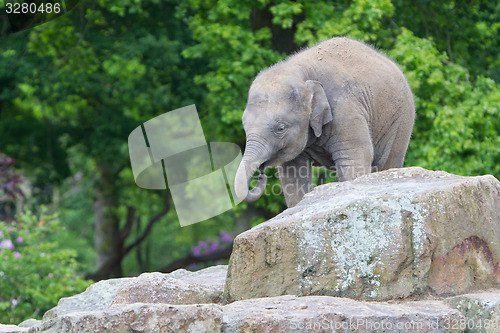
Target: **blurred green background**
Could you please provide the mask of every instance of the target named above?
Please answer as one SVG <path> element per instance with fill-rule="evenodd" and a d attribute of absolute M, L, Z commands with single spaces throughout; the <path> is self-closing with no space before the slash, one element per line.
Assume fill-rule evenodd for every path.
<path fill-rule="evenodd" d="M 233 236 L 275 215 L 285 208 L 283 196 L 267 195 L 252 204 L 244 204 L 211 220 L 181 228 L 168 191 L 144 190 L 135 185 L 128 156 L 127 137 L 134 128 L 157 115 L 194 103 L 197 107 L 207 141 L 229 141 L 244 146 L 245 137 L 241 123 L 249 86 L 259 71 L 301 49 L 334 36 L 349 36 L 369 43 L 396 61 L 407 76 L 415 96 L 417 118 L 405 164 L 464 175 L 500 174 L 500 59 L 499 55 L 500 3 L 495 1 L 363 0 L 348 1 L 192 0 L 82 0 L 66 15 L 21 32 L 5 14 L 5 1 L 0 1 L 0 184 L 0 295 L 0 323 L 17 323 L 29 317 L 39 317 L 62 297 L 82 291 L 92 280 L 140 274 L 145 271 L 169 271 L 182 267 L 193 269 L 227 261 Z M 318 170 L 314 182 L 323 182 L 324 174 Z"/>

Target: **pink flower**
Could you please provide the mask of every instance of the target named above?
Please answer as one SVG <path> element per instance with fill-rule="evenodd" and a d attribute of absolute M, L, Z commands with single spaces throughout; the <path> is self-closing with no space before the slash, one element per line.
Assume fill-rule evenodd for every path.
<path fill-rule="evenodd" d="M 201 250 L 200 246 L 193 246 L 191 249 L 193 253 L 194 256 L 199 256 L 201 251 Z"/>
<path fill-rule="evenodd" d="M 210 247 L 210 251 L 214 252 L 218 250 L 219 248 L 219 244 L 217 243 L 213 243 Z"/>
<path fill-rule="evenodd" d="M 21 258 L 21 253 L 16 251 L 15 253 L 14 251 L 14 257 L 17 259 Z"/>
<path fill-rule="evenodd" d="M 222 241 L 225 242 L 231 242 L 233 239 L 229 233 L 225 230 L 224 230 L 220 232 L 220 234 L 222 237 Z"/>
<path fill-rule="evenodd" d="M 53 278 L 53 273 L 49 273 L 47 276 L 50 278 Z"/>
<path fill-rule="evenodd" d="M 23 241 L 23 238 L 20 236 L 16 238 L 16 242 L 19 243 L 23 243 L 24 239 Z"/>
<path fill-rule="evenodd" d="M 15 247 L 11 240 L 5 239 L 7 240 L 2 240 L 0 243 L 0 249 L 14 249 Z"/>

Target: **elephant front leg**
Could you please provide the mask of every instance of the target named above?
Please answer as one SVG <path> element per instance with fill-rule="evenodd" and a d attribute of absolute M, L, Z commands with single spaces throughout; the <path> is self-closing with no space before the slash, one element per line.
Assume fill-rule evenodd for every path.
<path fill-rule="evenodd" d="M 358 148 L 344 151 L 349 156 L 338 158 L 335 161 L 337 177 L 339 181 L 346 181 L 355 179 L 360 176 L 370 173 L 372 171 L 371 162 L 373 154 L 370 149 Z"/>
<path fill-rule="evenodd" d="M 350 119 L 347 123 L 337 129 L 335 136 L 337 140 L 333 147 L 332 159 L 335 163 L 338 181 L 345 181 L 352 180 L 358 177 L 371 172 L 374 153 L 371 138 L 369 134 L 369 128 L 367 123 L 362 117 L 355 117 Z"/>
<path fill-rule="evenodd" d="M 285 163 L 278 168 L 279 176 L 283 193 L 288 207 L 293 207 L 303 198 L 304 194 L 311 191 L 311 162 L 309 158 L 303 155 L 299 155 L 298 157 L 291 161 Z"/>

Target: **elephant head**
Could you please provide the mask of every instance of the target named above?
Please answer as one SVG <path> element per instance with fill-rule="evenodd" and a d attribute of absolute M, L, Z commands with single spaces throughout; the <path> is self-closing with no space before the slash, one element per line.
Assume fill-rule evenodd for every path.
<path fill-rule="evenodd" d="M 307 80 L 302 81 L 295 78 L 266 75 L 264 71 L 254 81 L 250 88 L 247 104 L 243 114 L 242 120 L 246 136 L 246 143 L 245 152 L 235 178 L 235 192 L 239 199 L 246 202 L 252 202 L 256 200 L 263 194 L 268 179 L 263 173 L 266 168 L 272 166 L 277 166 L 294 159 L 305 149 L 310 137 L 320 137 L 324 125 L 332 120 L 332 112 L 322 85 L 319 81 Z M 249 183 L 253 174 L 259 169 L 260 174 L 257 184 L 253 189 L 249 191 Z"/>

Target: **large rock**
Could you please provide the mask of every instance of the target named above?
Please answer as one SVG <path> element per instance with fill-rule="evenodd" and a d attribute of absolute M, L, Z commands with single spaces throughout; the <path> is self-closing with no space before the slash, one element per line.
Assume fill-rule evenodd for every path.
<path fill-rule="evenodd" d="M 353 181 L 327 184 L 316 188 L 296 206 L 240 235 L 235 239 L 225 287 L 225 299 L 229 302 L 242 299 L 290 294 L 297 295 L 328 295 L 373 300 L 384 300 L 398 298 L 418 298 L 428 294 L 443 296 L 500 286 L 500 182 L 491 176 L 465 177 L 413 167 L 383 171 L 363 176 Z"/>
<path fill-rule="evenodd" d="M 133 327 L 136 332 L 164 331 L 171 332 L 183 331 L 188 332 L 219 331 L 221 319 L 221 308 L 214 304 L 203 306 L 187 304 L 208 303 L 220 302 L 228 266 L 220 265 L 193 272 L 181 269 L 168 274 L 156 273 L 145 273 L 136 278 L 127 278 L 104 280 L 89 286 L 85 292 L 69 297 L 61 299 L 57 306 L 45 313 L 42 321 L 33 323 L 32 332 L 100 332 L 96 327 L 105 327 L 105 332 L 122 332 L 127 327 Z M 13 332 L 26 332 L 31 329 L 11 325 L 0 328 L 0 332 L 6 331 Z M 150 305 L 145 303 L 164 303 Z"/>
<path fill-rule="evenodd" d="M 123 282 L 130 280 L 130 278 L 120 278 L 116 279 L 112 279 L 100 281 L 91 285 L 82 293 L 73 296 L 60 299 L 57 306 L 44 313 L 43 320 L 48 320 L 68 313 L 82 311 L 91 311 L 107 309 L 112 303 L 118 289 Z"/>
<path fill-rule="evenodd" d="M 155 332 L 221 332 L 222 310 L 221 306 L 214 304 L 191 305 L 147 304 L 141 303 L 124 305 L 114 305 L 105 310 L 68 313 L 59 317 L 43 322 L 40 328 L 32 328 L 32 332 L 55 333 L 105 333 L 142 332 L 146 333 Z"/>
<path fill-rule="evenodd" d="M 219 302 L 223 291 L 209 286 L 205 286 L 195 283 L 190 283 L 183 280 L 170 277 L 166 274 L 158 273 L 145 273 L 137 277 L 123 283 L 117 291 L 113 304 L 151 303 L 186 304 L 215 303 Z"/>
<path fill-rule="evenodd" d="M 100 281 L 90 286 L 82 293 L 69 297 L 60 299 L 57 306 L 45 313 L 43 317 L 44 321 L 69 313 L 75 312 L 105 310 L 114 303 L 119 288 L 125 283 L 115 303 L 125 303 L 144 302 L 149 299 L 154 303 L 160 302 L 159 298 L 154 301 L 155 297 L 149 294 L 145 295 L 143 299 L 134 296 L 135 291 L 131 291 L 125 286 L 135 285 L 139 288 L 144 287 L 139 285 L 143 278 L 121 278 Z M 193 287 L 197 287 L 204 296 L 197 297 L 207 301 L 199 303 L 210 303 L 220 298 L 223 290 L 227 269 L 227 265 L 219 265 L 210 267 L 194 272 L 180 269 L 168 274 L 154 273 L 144 274 L 140 276 L 149 279 L 153 279 L 157 277 L 165 282 L 171 281 L 174 285 L 179 282 L 185 286 L 188 284 Z M 194 302 L 188 302 L 184 303 L 180 300 L 174 304 L 191 304 Z M 139 289 L 137 293 L 144 293 L 144 290 Z M 191 295 L 193 300 L 197 295 Z M 131 294 L 126 295 L 128 289 Z"/>
<path fill-rule="evenodd" d="M 371 302 L 361 302 L 349 299 L 324 296 L 313 296 L 299 297 L 287 295 L 267 298 L 261 298 L 239 301 L 224 306 L 223 333 L 250 332 L 411 332 L 462 332 L 463 330 L 451 327 L 450 323 L 463 321 L 465 317 L 457 310 L 453 309 L 438 301 L 420 301 L 398 304 Z"/>
<path fill-rule="evenodd" d="M 222 296 L 227 272 L 227 265 L 219 265 L 210 267 L 194 272 L 188 271 L 184 269 L 180 269 L 168 274 L 156 273 L 145 273 L 136 278 L 132 278 L 124 282 L 117 291 L 114 299 L 113 304 L 152 303 L 187 304 L 218 303 L 222 300 Z"/>

